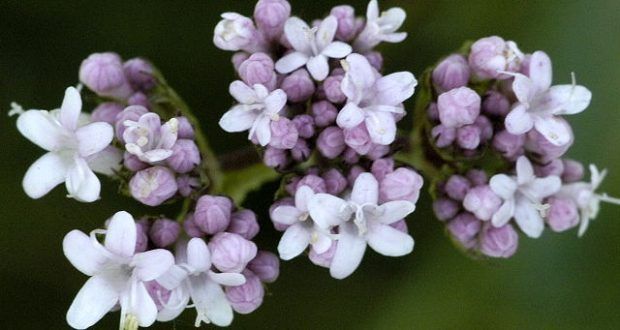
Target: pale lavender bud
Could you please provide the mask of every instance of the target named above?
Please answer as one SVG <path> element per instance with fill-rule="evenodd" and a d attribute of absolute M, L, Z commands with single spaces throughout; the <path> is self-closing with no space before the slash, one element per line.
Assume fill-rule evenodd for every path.
<path fill-rule="evenodd" d="M 344 162 L 350 165 L 356 164 L 360 161 L 360 156 L 354 149 L 350 148 L 346 148 L 346 149 L 342 155 L 342 160 L 343 158 Z"/>
<path fill-rule="evenodd" d="M 250 54 L 242 51 L 241 52 L 237 52 L 231 57 L 231 61 L 235 70 L 238 72 L 241 65 L 245 60 L 249 58 Z"/>
<path fill-rule="evenodd" d="M 315 91 L 315 86 L 313 80 L 305 69 L 299 69 L 284 78 L 281 82 L 280 87 L 287 95 L 288 100 L 293 103 L 306 101 L 310 98 Z"/>
<path fill-rule="evenodd" d="M 230 225 L 231 214 L 233 206 L 231 201 L 228 197 L 205 195 L 198 199 L 194 215 L 194 221 L 202 231 L 208 234 L 215 234 L 224 231 Z"/>
<path fill-rule="evenodd" d="M 563 174 L 564 170 L 564 162 L 560 159 L 555 159 L 550 162 L 544 165 L 535 165 L 534 168 L 536 176 L 540 177 L 555 176 L 559 177 Z"/>
<path fill-rule="evenodd" d="M 312 114 L 314 118 L 314 123 L 319 127 L 325 127 L 330 125 L 334 123 L 337 116 L 338 112 L 337 108 L 331 103 L 327 101 L 319 101 L 312 104 Z"/>
<path fill-rule="evenodd" d="M 466 125 L 461 127 L 457 128 L 456 135 L 456 141 L 459 146 L 464 149 L 470 150 L 474 150 L 480 145 L 481 139 L 481 133 L 480 128 L 475 125 Z"/>
<path fill-rule="evenodd" d="M 184 139 L 180 139 L 175 142 L 172 148 L 172 155 L 165 160 L 169 167 L 178 173 L 187 173 L 194 169 L 201 161 L 200 153 L 197 146 L 193 140 Z"/>
<path fill-rule="evenodd" d="M 474 214 L 478 219 L 486 221 L 490 220 L 492 217 L 500 207 L 502 203 L 501 198 L 494 193 L 488 185 L 482 185 L 470 189 L 465 196 L 463 201 L 463 205 L 466 210 Z"/>
<path fill-rule="evenodd" d="M 306 161 L 310 156 L 311 152 L 311 151 L 306 140 L 300 139 L 299 138 L 297 142 L 295 145 L 291 150 L 291 156 L 295 161 L 300 162 Z"/>
<path fill-rule="evenodd" d="M 331 75 L 325 79 L 322 86 L 325 94 L 326 99 L 331 102 L 337 104 L 342 104 L 346 99 L 346 97 L 342 91 L 341 87 L 341 83 L 345 75 Z"/>
<path fill-rule="evenodd" d="M 324 179 L 314 174 L 310 174 L 305 176 L 300 180 L 298 181 L 296 185 L 297 189 L 298 189 L 303 186 L 307 186 L 311 188 L 315 193 L 325 193 L 327 188 L 326 187 L 326 183 Z"/>
<path fill-rule="evenodd" d="M 383 159 L 378 159 L 373 162 L 371 168 L 371 172 L 375 177 L 378 181 L 382 181 L 386 175 L 394 171 L 394 162 L 393 158 L 381 158 Z"/>
<path fill-rule="evenodd" d="M 487 183 L 488 181 L 488 177 L 485 171 L 476 169 L 470 169 L 466 174 L 467 179 L 475 186 L 479 185 L 483 185 Z"/>
<path fill-rule="evenodd" d="M 265 53 L 254 53 L 247 59 L 240 64 L 238 71 L 240 77 L 247 85 L 252 86 L 256 84 L 262 84 L 270 90 L 275 89 L 277 81 L 276 73 L 275 73 L 273 60 Z"/>
<path fill-rule="evenodd" d="M 372 146 L 372 142 L 370 136 L 366 127 L 365 123 L 362 123 L 352 128 L 343 130 L 344 134 L 344 140 L 347 146 L 355 150 L 358 154 L 363 155 L 367 154 L 370 150 Z"/>
<path fill-rule="evenodd" d="M 525 135 L 514 135 L 509 133 L 506 129 L 495 134 L 493 141 L 493 147 L 502 154 L 505 158 L 510 159 L 515 159 L 524 153 L 523 148 L 525 141 Z"/>
<path fill-rule="evenodd" d="M 154 245 L 160 248 L 164 248 L 169 246 L 176 241 L 179 236 L 181 229 L 179 224 L 175 221 L 168 219 L 158 219 L 152 225 L 149 232 L 149 236 Z"/>
<path fill-rule="evenodd" d="M 332 168 L 323 174 L 322 177 L 325 182 L 326 189 L 326 193 L 333 195 L 338 195 L 343 192 L 346 188 L 348 183 L 347 180 L 342 173 L 338 170 Z"/>
<path fill-rule="evenodd" d="M 133 172 L 136 172 L 144 169 L 150 166 L 146 163 L 142 162 L 138 157 L 130 153 L 125 151 L 123 155 L 123 166 Z"/>
<path fill-rule="evenodd" d="M 182 116 L 180 117 L 176 117 L 176 118 L 178 122 L 178 130 L 177 135 L 179 139 L 188 139 L 193 140 L 195 136 L 194 130 L 192 125 L 186 117 Z"/>
<path fill-rule="evenodd" d="M 208 245 L 211 255 L 213 265 L 219 270 L 223 272 L 230 272 L 239 273 L 244 270 L 249 262 L 256 257 L 257 249 L 255 243 L 244 238 L 240 235 L 233 233 L 221 232 L 212 237 Z"/>
<path fill-rule="evenodd" d="M 106 122 L 112 125 L 116 124 L 116 118 L 119 113 L 123 111 L 123 106 L 117 103 L 111 102 L 105 102 L 97 106 L 93 111 L 90 119 L 94 122 Z"/>
<path fill-rule="evenodd" d="M 432 80 L 436 90 L 440 93 L 459 87 L 467 86 L 470 75 L 470 70 L 467 61 L 463 55 L 458 54 L 454 54 L 449 56 L 439 63 L 432 73 Z"/>
<path fill-rule="evenodd" d="M 290 149 L 294 147 L 298 139 L 298 132 L 293 122 L 287 118 L 281 117 L 277 120 L 270 121 L 271 138 L 269 142 L 269 145 L 275 148 L 282 149 Z"/>
<path fill-rule="evenodd" d="M 469 64 L 473 73 L 478 77 L 482 79 L 492 79 L 500 77 L 500 71 L 506 71 L 509 64 L 509 60 L 507 57 L 506 51 L 508 47 L 506 42 L 502 38 L 495 36 L 478 39 L 471 47 L 469 58 Z"/>
<path fill-rule="evenodd" d="M 547 214 L 546 221 L 551 229 L 556 232 L 563 232 L 576 226 L 580 221 L 577 206 L 574 201 L 568 199 L 554 197 L 549 199 L 550 207 Z"/>
<path fill-rule="evenodd" d="M 130 106 L 134 105 L 146 107 L 148 108 L 150 105 L 148 98 L 144 93 L 140 92 L 135 92 L 137 93 L 134 93 L 128 98 L 127 103 Z"/>
<path fill-rule="evenodd" d="M 201 237 L 205 236 L 205 233 L 201 231 L 199 227 L 195 224 L 193 213 L 188 213 L 183 223 L 183 227 L 186 234 L 190 237 Z"/>
<path fill-rule="evenodd" d="M 471 187 L 471 184 L 469 180 L 463 176 L 459 175 L 453 175 L 447 181 L 444 188 L 447 195 L 451 198 L 458 201 L 463 201 L 467 193 Z"/>
<path fill-rule="evenodd" d="M 518 246 L 518 242 L 519 238 L 518 234 L 510 224 L 497 228 L 490 225 L 485 226 L 481 234 L 479 251 L 488 256 L 498 258 L 509 258 L 515 253 Z"/>
<path fill-rule="evenodd" d="M 132 178 L 129 183 L 130 193 L 135 199 L 148 206 L 158 206 L 175 195 L 178 189 L 175 178 L 174 173 L 167 168 L 160 166 L 154 166 L 137 172 Z"/>
<path fill-rule="evenodd" d="M 366 155 L 365 156 L 369 159 L 374 161 L 375 160 L 385 157 L 390 151 L 391 150 L 389 145 L 382 145 L 373 143 L 370 149 Z"/>
<path fill-rule="evenodd" d="M 98 95 L 111 97 L 121 99 L 125 99 L 130 96 L 132 90 L 130 85 L 126 78 L 120 56 L 115 53 L 107 52 L 105 53 L 96 53 L 92 54 L 81 63 L 79 74 L 79 78 L 81 82 Z"/>
<path fill-rule="evenodd" d="M 356 20 L 354 9 L 353 7 L 346 5 L 342 5 L 331 8 L 330 15 L 336 17 L 338 22 L 338 28 L 336 32 L 336 39 L 347 42 L 352 40 L 356 33 L 357 33 L 355 20 Z"/>
<path fill-rule="evenodd" d="M 147 61 L 143 59 L 139 58 L 135 58 L 127 61 L 123 64 L 124 72 L 127 79 L 133 88 L 136 90 L 148 91 L 154 87 L 156 83 L 155 79 L 153 75 L 153 66 Z"/>
<path fill-rule="evenodd" d="M 265 251 L 258 251 L 257 255 L 248 265 L 248 269 L 258 276 L 261 281 L 265 283 L 273 283 L 278 278 L 279 274 L 279 266 L 280 268 L 279 258 L 275 254 Z"/>
<path fill-rule="evenodd" d="M 408 227 L 406 222 L 404 219 L 400 220 L 399 220 L 389 225 L 392 227 L 404 233 L 408 233 Z"/>
<path fill-rule="evenodd" d="M 216 25 L 214 32 L 213 43 L 219 48 L 223 50 L 236 51 L 242 50 L 247 52 L 252 53 L 264 50 L 266 45 L 262 35 L 257 31 L 251 19 L 236 13 L 228 12 L 221 15 L 223 19 Z"/>
<path fill-rule="evenodd" d="M 319 254 L 312 248 L 311 248 L 308 256 L 312 263 L 320 267 L 329 268 L 335 254 L 337 247 L 337 241 L 333 241 L 329 249 L 323 253 Z"/>
<path fill-rule="evenodd" d="M 482 142 L 485 142 L 489 140 L 493 137 L 494 132 L 493 125 L 489 119 L 485 116 L 481 115 L 476 118 L 474 125 L 480 129 L 480 137 Z"/>
<path fill-rule="evenodd" d="M 133 106 L 128 106 L 121 112 L 116 116 L 115 123 L 115 128 L 116 138 L 122 143 L 124 143 L 123 135 L 126 128 L 127 128 L 123 123 L 128 120 L 137 122 L 140 118 L 140 117 L 148 112 L 148 109 L 142 106 L 135 105 Z"/>
<path fill-rule="evenodd" d="M 430 120 L 435 121 L 439 121 L 439 111 L 436 102 L 432 102 L 428 105 L 427 110 L 427 115 Z"/>
<path fill-rule="evenodd" d="M 466 87 L 461 87 L 459 88 L 453 89 L 440 95 L 437 102 L 440 120 L 443 125 L 450 128 L 455 128 L 474 123 L 480 113 L 481 97 L 473 90 Z"/>
<path fill-rule="evenodd" d="M 383 57 L 381 53 L 376 51 L 372 51 L 365 54 L 364 55 L 365 57 L 368 61 L 370 65 L 378 71 L 382 71 L 384 60 L 383 62 Z"/>
<path fill-rule="evenodd" d="M 226 287 L 226 297 L 235 311 L 240 314 L 248 314 L 254 311 L 262 304 L 264 295 L 264 289 L 259 277 L 249 270 L 242 272 L 246 279 L 245 284 L 238 286 Z"/>
<path fill-rule="evenodd" d="M 273 213 L 274 211 L 277 207 L 285 205 L 290 206 L 295 206 L 295 202 L 293 198 L 289 197 L 287 197 L 276 201 L 270 206 L 269 211 L 270 219 L 271 219 L 275 229 L 278 231 L 283 231 L 287 229 L 290 225 L 287 225 L 273 220 L 274 218 Z M 288 192 L 292 195 L 294 195 L 294 192 Z"/>
<path fill-rule="evenodd" d="M 504 117 L 510 112 L 510 108 L 511 104 L 507 97 L 500 93 L 496 91 L 489 91 L 485 96 L 482 105 L 482 111 L 489 115 L 495 116 Z"/>
<path fill-rule="evenodd" d="M 457 132 L 455 128 L 449 128 L 441 124 L 436 126 L 432 129 L 431 134 L 435 142 L 435 145 L 440 148 L 444 148 L 450 146 L 456 139 Z"/>
<path fill-rule="evenodd" d="M 367 171 L 362 167 L 358 165 L 354 165 L 349 171 L 349 173 L 347 177 L 348 182 L 350 186 L 353 186 L 355 182 L 359 175 Z"/>
<path fill-rule="evenodd" d="M 579 162 L 574 160 L 568 159 L 563 160 L 564 164 L 564 171 L 562 174 L 562 180 L 567 183 L 576 182 L 582 180 L 584 173 L 584 169 L 583 165 Z"/>
<path fill-rule="evenodd" d="M 401 167 L 395 170 L 391 173 L 385 175 L 384 179 L 380 182 L 379 199 L 384 202 L 399 200 L 406 200 L 416 204 L 420 191 L 423 185 L 423 178 L 417 172 L 412 169 Z"/>
<path fill-rule="evenodd" d="M 297 130 L 300 137 L 307 139 L 311 138 L 315 134 L 314 120 L 312 116 L 305 114 L 295 116 L 292 120 Z"/>
<path fill-rule="evenodd" d="M 446 221 L 453 218 L 457 214 L 459 210 L 459 204 L 456 202 L 448 198 L 439 198 L 433 202 L 433 211 L 437 218 L 441 221 Z"/>
<path fill-rule="evenodd" d="M 254 19 L 258 28 L 270 39 L 279 39 L 279 37 L 283 35 L 283 30 L 286 20 L 290 17 L 291 7 L 288 1 L 284 0 L 259 0 L 256 5 L 254 11 Z"/>
<path fill-rule="evenodd" d="M 200 182 L 199 178 L 187 175 L 177 176 L 177 184 L 180 195 L 184 197 L 188 197 L 189 196 L 200 187 Z"/>
<path fill-rule="evenodd" d="M 250 210 L 240 210 L 232 214 L 230 224 L 227 230 L 228 232 L 235 233 L 240 235 L 246 239 L 250 240 L 258 234 L 259 230 L 259 225 L 256 218 L 256 214 Z"/>
<path fill-rule="evenodd" d="M 534 154 L 535 158 L 542 163 L 547 163 L 555 159 L 560 158 L 566 153 L 574 141 L 574 138 L 571 127 L 566 123 L 571 135 L 570 142 L 564 145 L 560 146 L 555 145 L 547 140 L 544 136 L 534 129 L 530 131 L 527 135 L 525 146 L 526 150 L 527 150 Z M 560 117 L 558 120 L 562 120 Z"/>
<path fill-rule="evenodd" d="M 263 162 L 269 167 L 281 170 L 285 168 L 290 162 L 290 160 L 287 156 L 286 150 L 271 147 L 267 147 L 264 153 L 263 158 Z"/>
<path fill-rule="evenodd" d="M 137 234 L 136 241 L 135 252 L 143 252 L 147 250 L 148 246 L 148 236 L 147 234 L 149 230 L 149 223 L 147 219 L 145 219 L 136 222 L 136 228 Z"/>
<path fill-rule="evenodd" d="M 317 139 L 317 147 L 320 152 L 324 156 L 329 159 L 334 159 L 344 151 L 346 146 L 345 143 L 343 130 L 335 126 L 331 126 L 324 129 L 319 135 Z"/>
<path fill-rule="evenodd" d="M 462 213 L 457 215 L 453 220 L 449 222 L 447 227 L 448 231 L 456 242 L 461 244 L 464 248 L 468 249 L 473 248 L 476 244 L 476 237 L 480 231 L 482 222 L 473 215 L 469 213 Z"/>

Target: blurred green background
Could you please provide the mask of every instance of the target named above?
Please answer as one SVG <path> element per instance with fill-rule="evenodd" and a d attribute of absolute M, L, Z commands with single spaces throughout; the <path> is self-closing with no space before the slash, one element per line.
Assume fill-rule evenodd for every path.
<path fill-rule="evenodd" d="M 518 254 L 508 261 L 483 262 L 471 260 L 460 254 L 443 234 L 443 225 L 431 216 L 428 198 L 423 198 L 409 224 L 417 245 L 413 254 L 402 258 L 385 258 L 369 252 L 357 273 L 342 282 L 330 278 L 326 270 L 314 266 L 304 257 L 282 264 L 280 279 L 270 287 L 262 307 L 250 315 L 236 315 L 234 328 L 476 328 L 616 328 L 620 327 L 620 208 L 605 204 L 600 215 L 583 238 L 578 239 L 575 231 L 557 235 L 549 231 L 539 240 L 522 238 Z M 199 117 L 218 154 L 247 145 L 244 134 L 230 135 L 220 131 L 216 120 L 233 103 L 226 90 L 234 77 L 228 54 L 212 46 L 212 32 L 221 12 L 235 11 L 251 16 L 254 1 L 47 1 L 1 0 L 0 5 L 0 108 L 8 110 L 10 101 L 18 101 L 27 108 L 49 109 L 59 106 L 65 88 L 76 83 L 79 64 L 90 52 L 114 50 L 124 57 L 143 56 L 152 59 Z M 380 7 L 403 6 L 409 15 L 404 29 L 410 33 L 406 41 L 398 45 L 383 45 L 387 72 L 408 70 L 418 74 L 442 56 L 459 47 L 465 40 L 496 34 L 517 41 L 523 51 L 545 50 L 553 59 L 556 82 L 569 83 L 571 70 L 577 73 L 578 82 L 589 87 L 595 96 L 589 109 L 581 115 L 570 117 L 577 138 L 569 156 L 612 170 L 602 190 L 620 196 L 620 100 L 620 0 L 548 1 L 402 1 L 381 1 Z M 138 215 L 145 210 L 128 199 L 116 197 L 114 184 L 105 180 L 102 200 L 94 204 L 81 204 L 66 198 L 63 187 L 40 200 L 29 200 L 21 189 L 21 178 L 30 164 L 44 152 L 21 137 L 14 127 L 15 119 L 0 115 L 1 164 L 0 187 L 0 329 L 66 329 L 64 318 L 69 304 L 86 279 L 65 260 L 61 247 L 62 237 L 73 228 L 89 231 L 122 208 Z M 307 20 L 324 15 L 341 1 L 292 1 L 293 13 Z M 264 248 L 274 251 L 278 239 L 262 210 L 263 225 L 259 240 Z M 250 196 L 247 206 L 266 205 L 273 186 Z M 183 320 L 159 326 L 164 329 L 192 327 L 194 312 L 189 310 Z M 106 317 L 97 328 L 115 328 L 118 321 L 117 314 Z M 359 14 L 365 12 L 366 1 L 350 1 Z"/>

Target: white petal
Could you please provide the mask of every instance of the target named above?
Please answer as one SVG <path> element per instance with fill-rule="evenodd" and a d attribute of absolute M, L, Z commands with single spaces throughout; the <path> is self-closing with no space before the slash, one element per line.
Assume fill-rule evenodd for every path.
<path fill-rule="evenodd" d="M 536 130 L 544 136 L 548 141 L 557 146 L 562 146 L 567 144 L 571 142 L 572 136 L 572 132 L 568 123 L 563 119 L 558 117 L 550 116 L 545 117 L 537 117 L 534 123 Z"/>
<path fill-rule="evenodd" d="M 117 304 L 119 296 L 116 288 L 104 276 L 94 276 L 89 279 L 79 291 L 68 310 L 66 317 L 68 323 L 72 328 L 79 329 L 85 329 L 90 327 L 96 323 Z"/>
<path fill-rule="evenodd" d="M 160 131 L 160 136 L 159 141 L 156 148 L 165 149 L 171 149 L 175 144 L 177 140 L 178 134 L 178 128 L 179 124 L 177 118 L 172 118 L 163 125 L 161 126 Z"/>
<path fill-rule="evenodd" d="M 516 191 L 517 187 L 517 182 L 509 176 L 503 174 L 499 174 L 492 177 L 490 181 L 490 186 L 494 193 L 501 197 L 501 198 L 505 200 L 512 199 Z"/>
<path fill-rule="evenodd" d="M 412 213 L 415 209 L 415 204 L 411 202 L 402 200 L 392 201 L 383 204 L 379 206 L 379 210 L 382 214 L 378 220 L 382 223 L 387 225 L 403 219 L 408 215 Z"/>
<path fill-rule="evenodd" d="M 396 125 L 394 117 L 391 113 L 381 112 L 373 112 L 368 115 L 365 120 L 366 125 L 367 129 L 372 141 L 377 144 L 384 145 L 388 145 L 392 143 L 395 139 L 396 135 Z"/>
<path fill-rule="evenodd" d="M 98 249 L 94 245 L 89 236 L 78 230 L 73 230 L 64 237 L 63 244 L 63 252 L 72 265 L 81 272 L 92 277 L 97 272 L 102 269 L 105 264 L 108 260 L 106 256 Z"/>
<path fill-rule="evenodd" d="M 559 191 L 562 185 L 562 182 L 560 178 L 556 176 L 550 176 L 543 178 L 538 178 L 534 179 L 531 183 L 520 189 L 526 190 L 527 195 L 532 197 L 540 201 L 547 197 L 553 195 Z"/>
<path fill-rule="evenodd" d="M 233 316 L 232 308 L 227 300 L 223 290 L 220 285 L 210 280 L 205 276 L 194 276 L 190 278 L 191 288 L 191 296 L 196 308 L 199 313 L 204 313 L 208 319 L 216 325 L 221 326 L 228 326 L 232 322 Z"/>
<path fill-rule="evenodd" d="M 239 80 L 232 82 L 229 86 L 229 92 L 239 103 L 246 104 L 252 104 L 258 102 L 254 89 L 243 82 Z"/>
<path fill-rule="evenodd" d="M 351 102 L 346 104 L 337 115 L 336 121 L 339 127 L 344 128 L 352 128 L 357 126 L 365 120 L 365 115 L 364 111 L 355 104 Z"/>
<path fill-rule="evenodd" d="M 167 322 L 177 318 L 187 307 L 190 298 L 188 290 L 186 286 L 182 286 L 172 291 L 163 309 L 159 311 L 157 317 L 157 321 L 163 322 Z"/>
<path fill-rule="evenodd" d="M 570 115 L 579 113 L 585 110 L 591 102 L 592 94 L 586 87 L 579 85 L 557 85 L 550 88 L 545 96 L 544 103 L 545 108 L 551 108 L 554 114 Z"/>
<path fill-rule="evenodd" d="M 157 307 L 155 303 L 142 282 L 137 282 L 135 289 L 130 293 L 133 294 L 128 300 L 130 305 L 126 307 L 127 313 L 136 317 L 137 320 L 140 327 L 149 327 L 154 323 L 157 317 Z"/>
<path fill-rule="evenodd" d="M 211 259 L 210 252 L 204 240 L 200 238 L 193 238 L 188 242 L 187 249 L 187 263 L 196 271 L 201 272 L 205 272 L 211 268 Z"/>
<path fill-rule="evenodd" d="M 281 89 L 277 89 L 272 92 L 265 98 L 264 103 L 265 107 L 265 111 L 270 115 L 278 114 L 284 107 L 287 101 L 287 96 L 285 92 Z"/>
<path fill-rule="evenodd" d="M 134 255 L 137 234 L 136 225 L 132 216 L 128 213 L 124 211 L 118 212 L 112 217 L 107 229 L 104 243 L 106 248 L 119 256 L 130 257 Z"/>
<path fill-rule="evenodd" d="M 187 270 L 177 265 L 172 265 L 168 270 L 168 271 L 156 279 L 157 282 L 165 288 L 169 290 L 173 290 L 178 288 L 183 282 L 187 278 L 188 274 Z"/>
<path fill-rule="evenodd" d="M 399 43 L 405 40 L 408 34 L 405 32 L 400 32 L 398 33 L 394 33 L 384 34 L 381 36 L 381 40 L 385 42 L 394 43 Z"/>
<path fill-rule="evenodd" d="M 401 8 L 397 7 L 393 7 L 381 13 L 381 15 L 379 19 L 379 23 L 385 31 L 391 32 L 395 32 L 404 22 L 406 18 L 406 12 Z"/>
<path fill-rule="evenodd" d="M 368 5 L 367 8 L 366 17 L 368 21 L 374 21 L 378 19 L 379 15 L 378 1 L 376 0 L 371 0 Z"/>
<path fill-rule="evenodd" d="M 346 57 L 344 68 L 346 72 L 345 76 L 341 83 L 341 89 L 351 102 L 359 103 L 368 91 L 374 84 L 376 80 L 376 70 L 373 68 L 365 57 L 359 54 L 353 53 Z"/>
<path fill-rule="evenodd" d="M 111 143 L 114 136 L 114 131 L 111 125 L 105 122 L 95 122 L 81 127 L 76 131 L 79 153 L 83 158 L 89 156 L 101 151 Z"/>
<path fill-rule="evenodd" d="M 303 66 L 309 61 L 309 56 L 303 53 L 299 52 L 292 52 L 279 59 L 275 64 L 275 70 L 282 74 L 287 74 L 294 71 Z"/>
<path fill-rule="evenodd" d="M 517 161 L 516 165 L 517 183 L 519 185 L 523 185 L 532 181 L 536 178 L 532 164 L 526 156 L 520 156 Z"/>
<path fill-rule="evenodd" d="M 315 223 L 321 228 L 326 229 L 338 225 L 344 221 L 347 221 L 351 215 L 351 211 L 347 206 L 347 202 L 340 198 L 329 194 L 320 193 L 315 195 L 310 201 L 308 205 L 309 214 Z"/>
<path fill-rule="evenodd" d="M 393 257 L 406 255 L 412 252 L 414 246 L 414 242 L 412 237 L 388 225 L 374 223 L 376 224 L 370 226 L 368 231 L 366 234 L 368 244 L 372 249 L 381 254 L 387 256 L 393 256 Z"/>
<path fill-rule="evenodd" d="M 314 251 L 318 254 L 320 254 L 324 253 L 328 250 L 329 250 L 333 242 L 333 241 L 329 236 L 318 231 L 315 231 L 311 234 L 313 235 L 311 241 L 312 247 Z"/>
<path fill-rule="evenodd" d="M 270 142 L 271 138 L 271 131 L 270 127 L 271 119 L 266 116 L 259 116 L 255 124 L 255 128 L 254 133 L 258 141 L 261 146 L 266 146 Z"/>
<path fill-rule="evenodd" d="M 369 204 L 376 205 L 378 201 L 379 190 L 379 186 L 378 182 L 375 177 L 370 173 L 366 172 L 360 174 L 355 180 L 351 194 L 351 200 L 359 205 L 365 204 Z"/>
<path fill-rule="evenodd" d="M 174 265 L 174 258 L 170 251 L 162 249 L 156 249 L 136 254 L 133 258 L 131 264 L 134 268 L 134 274 L 141 280 L 146 282 L 154 280 L 163 275 Z"/>
<path fill-rule="evenodd" d="M 296 206 L 300 211 L 307 212 L 308 208 L 308 204 L 311 198 L 314 196 L 315 192 L 308 186 L 304 185 L 304 186 L 299 187 L 295 193 L 295 204 Z"/>
<path fill-rule="evenodd" d="M 527 200 L 527 198 L 520 198 L 516 201 L 514 218 L 521 229 L 526 235 L 532 238 L 536 238 L 540 237 L 543 231 L 544 227 L 544 222 L 539 212 L 530 201 Z"/>
<path fill-rule="evenodd" d="M 552 79 L 552 68 L 551 61 L 548 55 L 544 52 L 540 51 L 536 51 L 531 55 L 529 65 L 529 76 L 539 91 L 544 91 L 548 89 L 551 85 Z"/>
<path fill-rule="evenodd" d="M 538 91 L 536 86 L 532 80 L 523 74 L 515 73 L 514 76 L 514 80 L 512 86 L 514 93 L 520 103 L 529 104 L 534 98 L 534 97 Z"/>
<path fill-rule="evenodd" d="M 294 258 L 300 254 L 306 249 L 310 242 L 310 233 L 308 229 L 303 224 L 299 223 L 300 224 L 295 224 L 287 228 L 282 237 L 278 245 L 278 251 L 281 259 L 286 260 L 290 260 Z"/>
<path fill-rule="evenodd" d="M 518 135 L 527 133 L 532 129 L 534 125 L 534 121 L 531 114 L 527 111 L 527 107 L 523 104 L 519 104 L 513 108 L 507 116 L 505 120 L 505 124 L 506 130 L 510 133 L 514 135 Z"/>
<path fill-rule="evenodd" d="M 215 282 L 222 285 L 227 286 L 237 286 L 245 284 L 246 280 L 245 276 L 241 274 L 237 273 L 216 273 L 209 270 L 209 277 Z"/>
<path fill-rule="evenodd" d="M 227 132 L 238 132 L 245 131 L 251 128 L 258 116 L 255 111 L 248 111 L 243 105 L 238 105 L 233 107 L 222 116 L 219 122 L 220 127 Z"/>
<path fill-rule="evenodd" d="M 327 57 L 319 54 L 319 55 L 310 58 L 306 64 L 308 71 L 313 78 L 318 81 L 322 81 L 328 76 L 329 72 L 329 66 Z"/>
<path fill-rule="evenodd" d="M 79 118 L 82 106 L 81 96 L 75 87 L 68 87 L 65 92 L 65 95 L 61 106 L 59 120 L 63 126 L 69 130 L 74 131 L 77 127 Z"/>
<path fill-rule="evenodd" d="M 307 36 L 310 30 L 309 26 L 302 20 L 297 17 L 290 17 L 286 22 L 284 26 L 284 31 L 287 39 L 293 48 L 298 51 L 307 54 L 311 52 L 309 41 L 309 39 Z"/>
<path fill-rule="evenodd" d="M 108 147 L 99 152 L 92 155 L 87 158 L 88 165 L 94 172 L 106 175 L 111 176 L 118 172 L 121 168 L 121 163 L 123 159 L 123 155 L 121 150 L 113 146 L 108 146 Z"/>
<path fill-rule="evenodd" d="M 276 207 L 273 211 L 271 215 L 272 220 L 278 223 L 285 225 L 291 225 L 299 222 L 302 214 L 302 212 L 296 207 L 288 205 L 283 205 Z"/>
<path fill-rule="evenodd" d="M 142 153 L 138 153 L 138 158 L 144 162 L 146 162 L 152 164 L 162 161 L 172 156 L 173 152 L 172 150 L 160 149 L 156 149 L 152 150 L 148 150 L 147 152 Z M 128 144 L 127 143 L 126 147 L 130 145 Z M 128 151 L 130 150 L 127 147 Z"/>
<path fill-rule="evenodd" d="M 326 46 L 323 50 L 321 54 L 328 57 L 338 59 L 342 58 L 348 55 L 352 52 L 352 49 L 350 45 L 343 42 L 338 41 L 330 43 L 327 47 Z"/>
<path fill-rule="evenodd" d="M 375 86 L 376 94 L 374 104 L 386 105 L 390 105 L 394 106 L 399 104 L 410 98 L 413 95 L 415 86 L 417 85 L 417 81 L 412 73 L 408 72 L 396 72 L 380 78 L 376 81 Z"/>
<path fill-rule="evenodd" d="M 32 164 L 27 171 L 23 179 L 22 184 L 24 190 L 29 197 L 36 199 L 45 195 L 55 187 L 65 181 L 68 170 L 72 165 L 72 161 L 63 157 L 56 153 L 48 152 Z"/>
<path fill-rule="evenodd" d="M 492 217 L 492 223 L 494 227 L 501 227 L 508 223 L 514 215 L 515 204 L 513 199 L 509 199 L 511 200 L 506 200 L 498 210 Z"/>
<path fill-rule="evenodd" d="M 99 180 L 83 158 L 76 158 L 73 163 L 73 164 L 68 170 L 65 184 L 70 197 L 82 202 L 95 202 L 100 196 L 101 185 Z"/>
<path fill-rule="evenodd" d="M 338 21 L 336 17 L 330 15 L 321 21 L 320 25 L 318 27 L 316 34 L 316 42 L 318 49 L 322 50 L 326 48 L 333 40 L 337 30 L 338 25 Z"/>
<path fill-rule="evenodd" d="M 69 132 L 59 124 L 56 120 L 49 112 L 41 110 L 28 110 L 19 116 L 17 120 L 17 128 L 21 134 L 33 143 L 42 148 L 49 151 L 57 151 L 67 146 L 67 143 L 71 141 L 70 139 Z"/>
<path fill-rule="evenodd" d="M 330 275 L 337 279 L 344 279 L 353 273 L 359 265 L 364 255 L 367 243 L 363 237 L 359 236 L 356 226 L 350 222 L 342 224 L 339 228 L 339 238 L 334 257 L 330 266 Z"/>

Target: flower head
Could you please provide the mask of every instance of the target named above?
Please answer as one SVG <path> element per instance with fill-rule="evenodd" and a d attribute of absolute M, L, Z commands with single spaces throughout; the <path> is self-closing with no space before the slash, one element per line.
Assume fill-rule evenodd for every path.
<path fill-rule="evenodd" d="M 179 128 L 178 120 L 174 118 L 162 125 L 160 118 L 156 113 L 149 112 L 139 117 L 138 121 L 126 120 L 122 123 L 126 128 L 123 134 L 123 138 L 125 142 L 125 147 L 128 152 L 137 156 L 141 161 L 153 164 L 157 163 L 166 159 L 173 154 L 173 147 L 177 140 L 178 126 Z"/>

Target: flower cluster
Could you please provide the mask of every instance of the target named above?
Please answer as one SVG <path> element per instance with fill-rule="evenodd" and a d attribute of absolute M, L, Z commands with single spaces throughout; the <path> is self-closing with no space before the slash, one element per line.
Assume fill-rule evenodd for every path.
<path fill-rule="evenodd" d="M 400 72 L 382 76 L 382 55 L 373 48 L 382 42 L 400 42 L 405 39 L 407 33 L 397 32 L 407 15 L 401 8 L 392 8 L 379 15 L 377 0 L 370 1 L 365 18 L 355 16 L 354 8 L 345 5 L 332 8 L 328 16 L 309 25 L 297 17 L 291 17 L 290 4 L 285 0 L 261 0 L 255 5 L 254 20 L 236 13 L 225 13 L 215 29 L 214 44 L 223 50 L 236 51 L 232 60 L 240 79 L 231 83 L 229 90 L 237 102 L 220 120 L 220 126 L 227 132 L 249 131 L 248 139 L 264 148 L 263 158 L 266 165 L 283 171 L 305 161 L 318 149 L 317 156 L 330 160 L 339 157 L 354 165 L 362 155 L 370 159 L 378 159 L 388 154 L 396 137 L 396 122 L 404 117 L 405 111 L 402 102 L 411 97 L 417 82 L 410 72 Z"/>

